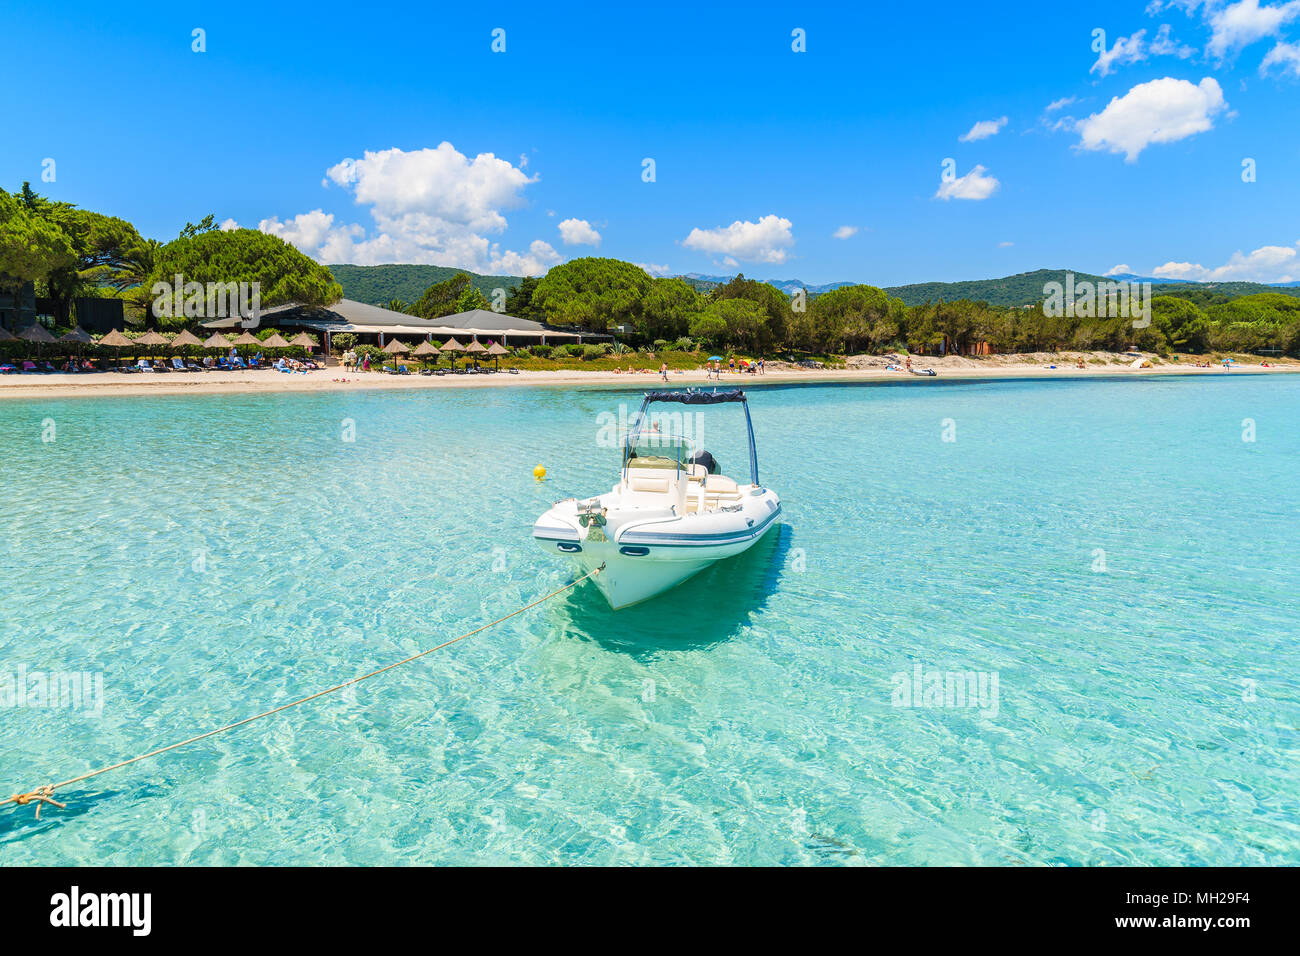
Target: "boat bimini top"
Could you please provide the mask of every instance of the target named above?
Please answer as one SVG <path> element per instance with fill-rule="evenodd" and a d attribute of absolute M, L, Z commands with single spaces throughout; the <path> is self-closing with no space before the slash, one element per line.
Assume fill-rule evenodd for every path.
<path fill-rule="evenodd" d="M 757 454 L 751 418 L 745 394 L 741 389 L 704 391 L 688 389 L 651 391 L 646 394 L 624 444 L 622 467 L 625 476 L 630 461 L 636 459 L 639 467 L 653 467 L 674 468 L 681 472 L 691 463 L 692 447 L 689 440 L 652 431 L 641 431 L 650 405 L 654 403 L 675 403 L 687 405 L 706 405 L 730 403 L 739 403 L 744 410 L 747 432 L 751 482 L 756 488 L 759 484 Z"/>

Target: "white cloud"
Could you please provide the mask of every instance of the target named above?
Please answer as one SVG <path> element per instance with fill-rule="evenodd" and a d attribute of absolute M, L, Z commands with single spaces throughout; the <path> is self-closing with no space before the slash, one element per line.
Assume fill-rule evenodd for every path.
<path fill-rule="evenodd" d="M 283 223 L 275 216 L 262 220 L 258 227 L 260 231 L 277 236 L 304 251 L 310 252 L 321 246 L 326 240 L 332 228 L 334 217 L 332 213 L 328 214 L 319 209 L 298 215 Z"/>
<path fill-rule="evenodd" d="M 998 248 L 1009 248 L 1014 246 L 1014 242 L 1008 241 L 1003 241 L 998 243 Z"/>
<path fill-rule="evenodd" d="M 595 230 L 588 221 L 575 218 L 570 218 L 559 222 L 558 227 L 563 243 L 567 245 L 599 245 L 602 236 Z"/>
<path fill-rule="evenodd" d="M 859 231 L 859 227 L 851 225 L 842 225 L 835 230 L 832 235 L 835 239 L 845 240 L 852 237 Z"/>
<path fill-rule="evenodd" d="M 483 273 L 539 274 L 563 259 L 546 241 L 534 240 L 523 253 L 503 248 L 487 236 L 504 231 L 508 224 L 503 211 L 523 204 L 522 190 L 538 179 L 487 152 L 470 159 L 445 141 L 435 149 L 366 151 L 361 159 L 345 159 L 328 170 L 324 184 L 335 184 L 351 192 L 357 204 L 369 207 L 375 230 L 369 237 L 361 224 L 334 225 L 334 216 L 318 209 L 282 223 L 275 216 L 259 224 L 263 231 L 277 234 L 320 261 L 365 264 L 401 262 L 446 265 Z"/>
<path fill-rule="evenodd" d="M 1271 66 L 1280 66 L 1283 73 L 1289 73 L 1300 78 L 1300 44 L 1292 44 L 1284 42 L 1278 42 L 1264 58 L 1260 67 L 1261 75 L 1266 74 Z"/>
<path fill-rule="evenodd" d="M 220 227 L 221 231 L 230 231 L 237 230 L 239 227 L 237 221 L 232 218 L 227 218 L 221 223 Z"/>
<path fill-rule="evenodd" d="M 1111 276 L 1127 274 L 1133 274 L 1133 271 L 1127 263 L 1116 265 L 1102 274 L 1105 276 Z"/>
<path fill-rule="evenodd" d="M 1103 47 L 1097 59 L 1088 72 L 1098 72 L 1101 77 L 1107 76 L 1116 64 L 1133 63 L 1146 59 L 1146 53 L 1143 48 L 1143 40 L 1146 30 L 1139 30 L 1130 37 L 1119 37 L 1109 51 Z"/>
<path fill-rule="evenodd" d="M 1055 100 L 1048 104 L 1044 111 L 1048 113 L 1056 111 L 1073 104 L 1077 101 L 1077 97 L 1065 97 Z"/>
<path fill-rule="evenodd" d="M 654 277 L 660 278 L 669 276 L 671 273 L 670 267 L 665 264 L 645 263 L 634 263 L 648 274 Z"/>
<path fill-rule="evenodd" d="M 986 167 L 977 165 L 964 176 L 942 182 L 934 197 L 945 201 L 953 199 L 972 200 L 985 200 L 1000 187 L 1000 182 L 995 178 L 987 174 Z"/>
<path fill-rule="evenodd" d="M 1008 123 L 1008 119 L 1005 115 L 997 119 L 977 121 L 968 132 L 957 137 L 962 142 L 973 142 L 994 136 Z"/>
<path fill-rule="evenodd" d="M 1171 55 L 1184 60 L 1196 54 L 1195 48 L 1174 41 L 1171 34 L 1171 28 L 1170 24 L 1163 24 L 1159 29 L 1156 36 L 1149 46 L 1150 54 L 1156 56 L 1164 56 Z"/>
<path fill-rule="evenodd" d="M 1152 144 L 1174 142 L 1213 128 L 1213 117 L 1226 107 L 1221 87 L 1213 77 L 1205 77 L 1198 86 L 1184 80 L 1166 77 L 1134 86 L 1125 96 L 1113 98 L 1101 113 L 1091 115 L 1077 124 L 1081 139 L 1078 147 L 1089 150 L 1107 150 L 1114 153 L 1124 153 L 1128 162 L 1133 162 L 1144 148 Z"/>
<path fill-rule="evenodd" d="M 1296 247 L 1284 246 L 1263 246 L 1247 254 L 1237 250 L 1224 265 L 1214 268 L 1208 268 L 1196 263 L 1170 261 L 1154 269 L 1152 275 L 1161 278 L 1184 279 L 1194 281 L 1247 281 L 1271 283 L 1295 281 L 1300 272 L 1297 268 L 1298 259 Z"/>
<path fill-rule="evenodd" d="M 789 256 L 788 247 L 794 243 L 791 220 L 768 214 L 756 222 L 737 221 L 726 227 L 711 229 L 693 228 L 683 242 L 685 247 L 708 253 L 725 255 L 724 264 L 734 266 L 740 260 L 777 264 L 785 262 Z"/>
<path fill-rule="evenodd" d="M 1212 34 L 1207 50 L 1212 55 L 1220 59 L 1266 37 L 1277 35 L 1283 25 L 1300 15 L 1300 0 L 1269 6 L 1260 6 L 1259 0 L 1239 0 L 1222 8 L 1207 12 Z"/>

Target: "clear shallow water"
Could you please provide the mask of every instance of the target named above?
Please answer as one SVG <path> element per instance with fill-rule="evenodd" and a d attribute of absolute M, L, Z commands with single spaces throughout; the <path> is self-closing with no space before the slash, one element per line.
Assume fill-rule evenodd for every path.
<path fill-rule="evenodd" d="M 783 496 L 786 525 L 756 548 L 650 603 L 613 614 L 590 585 L 359 689 L 61 792 L 71 806 L 35 822 L 30 808 L 0 811 L 0 864 L 648 863 L 1300 864 L 1300 652 L 1299 648 L 1300 379 L 1227 378 L 766 388 L 752 392 L 762 478 Z M 570 567 L 538 552 L 529 537 L 532 521 L 553 499 L 608 489 L 618 453 L 597 446 L 598 415 L 638 401 L 633 392 L 507 388 L 373 393 L 0 402 L 0 671 L 102 671 L 103 713 L 0 706 L 0 789 L 7 793 L 82 772 L 318 689 L 457 635 L 573 578 Z M 895 676 L 917 666 L 998 677 L 997 713 L 965 707 L 897 706 Z M 745 475 L 739 412 L 709 409 L 707 443 L 732 475 Z M 1255 420 L 1258 440 L 1242 442 L 1244 418 Z M 41 442 L 43 420 L 54 420 L 56 441 Z M 355 442 L 341 441 L 344 419 L 355 421 Z M 551 469 L 544 485 L 530 476 L 537 462 Z"/>

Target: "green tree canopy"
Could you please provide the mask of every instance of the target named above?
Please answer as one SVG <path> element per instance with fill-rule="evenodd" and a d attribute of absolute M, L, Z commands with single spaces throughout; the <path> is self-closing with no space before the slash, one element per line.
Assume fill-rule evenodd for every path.
<path fill-rule="evenodd" d="M 21 198 L 0 190 L 0 281 L 8 291 L 19 297 L 25 283 L 40 281 L 52 273 L 75 268 L 77 260 L 72 245 L 66 234 L 54 224 L 30 210 Z"/>
<path fill-rule="evenodd" d="M 761 329 L 756 332 L 756 339 L 751 347 L 766 349 L 785 342 L 789 338 L 791 324 L 794 317 L 790 298 L 783 292 L 770 284 L 745 278 L 741 273 L 729 281 L 714 288 L 709 295 L 710 301 L 715 302 L 730 299 L 743 299 L 757 304 L 766 316 Z"/>
<path fill-rule="evenodd" d="M 151 292 L 155 283 L 175 284 L 175 275 L 180 275 L 184 283 L 259 283 L 261 307 L 295 302 L 310 306 L 326 306 L 340 299 L 343 291 L 326 267 L 319 264 L 279 237 L 251 229 L 205 231 L 171 241 L 158 249 L 153 266 L 143 285 Z"/>
<path fill-rule="evenodd" d="M 639 331 L 649 339 L 673 339 L 688 334 L 692 322 L 704 307 L 704 301 L 692 286 L 678 278 L 657 278 L 651 280 L 650 288 L 644 299 Z"/>
<path fill-rule="evenodd" d="M 434 283 L 428 287 L 417 301 L 410 308 L 411 313 L 427 319 L 432 319 L 462 311 L 457 304 L 461 297 L 471 286 L 471 277 L 468 273 L 460 272 L 444 280 Z"/>
<path fill-rule="evenodd" d="M 603 332 L 610 326 L 625 326 L 638 328 L 652 280 L 644 270 L 630 263 L 608 258 L 586 257 L 572 260 L 552 268 L 538 284 L 532 296 L 532 303 L 554 324 L 574 326 L 592 331 Z"/>

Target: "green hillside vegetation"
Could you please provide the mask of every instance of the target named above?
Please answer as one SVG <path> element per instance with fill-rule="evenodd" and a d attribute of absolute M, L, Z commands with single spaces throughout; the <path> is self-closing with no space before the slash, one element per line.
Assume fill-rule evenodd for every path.
<path fill-rule="evenodd" d="M 1246 283 L 1154 286 L 1149 326 L 1136 329 L 1131 318 L 1049 315 L 1042 308 L 1045 284 L 1065 280 L 1062 270 L 1046 270 L 972 283 L 934 283 L 888 289 L 858 283 L 795 299 L 771 284 L 738 275 L 703 292 L 681 278 L 654 278 L 634 264 L 604 257 L 576 258 L 553 268 L 541 279 L 489 276 L 432 266 L 323 267 L 277 237 L 246 229 L 219 231 L 209 215 L 166 242 L 142 237 L 129 222 L 40 197 L 26 185 L 19 194 L 0 191 L 0 287 L 11 293 L 29 283 L 54 302 L 56 329 L 70 328 L 74 299 L 88 295 L 120 297 L 131 325 L 179 330 L 217 312 L 174 316 L 159 308 L 153 287 L 180 272 L 188 283 L 260 283 L 262 307 L 291 302 L 326 305 L 344 296 L 428 318 L 499 304 L 508 313 L 563 327 L 613 334 L 639 349 L 682 341 L 710 350 L 732 349 L 758 355 L 798 352 L 828 356 L 905 350 L 917 354 L 1118 350 L 1134 346 L 1148 351 L 1300 353 L 1300 289 L 1277 289 Z M 1076 283 L 1105 281 L 1076 273 Z"/>
<path fill-rule="evenodd" d="M 343 297 L 373 305 L 383 305 L 395 299 L 408 303 L 415 303 L 431 285 L 449 280 L 462 273 L 469 276 L 471 285 L 490 301 L 495 288 L 504 288 L 508 292 L 520 283 L 520 277 L 508 276 L 481 275 L 463 270 L 441 266 L 404 264 L 365 266 L 339 264 L 327 266 L 343 289 Z"/>

